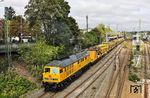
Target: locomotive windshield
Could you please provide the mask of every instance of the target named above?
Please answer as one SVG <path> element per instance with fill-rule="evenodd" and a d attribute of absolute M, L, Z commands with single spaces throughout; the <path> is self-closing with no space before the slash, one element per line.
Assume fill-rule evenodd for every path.
<path fill-rule="evenodd" d="M 52 68 L 52 74 L 58 74 L 59 72 L 58 68 Z"/>

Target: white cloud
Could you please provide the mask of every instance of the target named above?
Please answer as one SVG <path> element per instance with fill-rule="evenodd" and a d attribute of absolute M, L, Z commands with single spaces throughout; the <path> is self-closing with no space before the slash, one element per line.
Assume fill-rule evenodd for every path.
<path fill-rule="evenodd" d="M 21 15 L 19 14 L 23 15 L 25 10 L 24 8 L 28 3 L 29 0 L 5 0 L 2 2 L 0 2 L 0 17 L 3 17 L 4 15 L 4 7 L 7 7 L 12 6 L 16 12 L 16 14 L 17 14 Z"/>
<path fill-rule="evenodd" d="M 150 5 L 150 0 L 67 0 L 69 3 L 71 7 L 71 11 L 70 15 L 74 17 L 77 21 L 80 27 L 81 28 L 85 28 L 85 16 L 88 15 L 89 17 L 89 26 L 91 27 L 95 27 L 97 24 L 102 23 L 112 26 L 115 30 L 116 26 L 117 24 L 119 29 L 126 30 L 124 29 L 133 30 L 134 28 L 138 29 L 138 22 L 140 18 L 142 21 L 142 29 L 145 30 L 150 30 L 149 28 L 150 26 L 150 8 L 149 3 Z M 0 2 L 0 17 L 3 17 L 4 9 L 5 6 L 12 6 L 15 10 L 17 14 L 23 14 L 25 10 L 24 8 L 27 4 L 29 0 L 4 0 L 4 2 Z"/>
<path fill-rule="evenodd" d="M 85 28 L 85 16 L 88 15 L 89 15 L 89 23 L 90 27 L 94 27 L 99 23 L 103 23 L 112 26 L 114 29 L 117 28 L 117 24 L 118 26 L 118 28 L 123 30 L 127 29 L 129 30 L 138 29 L 138 22 L 140 18 L 142 21 L 142 29 L 145 30 L 150 30 L 150 9 L 150 5 L 149 7 L 150 1 L 148 0 L 67 0 L 71 6 L 71 13 L 70 15 L 75 17 L 81 28 Z"/>

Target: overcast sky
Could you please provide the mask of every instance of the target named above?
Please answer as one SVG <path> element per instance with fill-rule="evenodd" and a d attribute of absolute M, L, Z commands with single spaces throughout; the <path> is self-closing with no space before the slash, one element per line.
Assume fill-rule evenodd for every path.
<path fill-rule="evenodd" d="M 89 27 L 92 28 L 96 26 L 98 24 L 102 23 L 113 28 L 114 30 L 118 29 L 119 30 L 138 30 L 139 26 L 138 27 L 140 18 L 141 20 L 141 29 L 144 30 L 150 30 L 150 0 L 66 0 L 68 1 L 70 6 L 71 6 L 71 13 L 70 15 L 74 17 L 77 21 L 80 27 L 81 28 L 85 28 L 86 25 L 85 20 L 85 16 L 88 15 L 89 17 Z M 29 0 L 4 0 L 4 2 L 0 2 L 0 17 L 3 17 L 4 9 L 5 6 L 9 6 L 11 5 L 15 10 L 17 14 L 24 14 L 24 8 L 26 4 L 27 4 Z"/>

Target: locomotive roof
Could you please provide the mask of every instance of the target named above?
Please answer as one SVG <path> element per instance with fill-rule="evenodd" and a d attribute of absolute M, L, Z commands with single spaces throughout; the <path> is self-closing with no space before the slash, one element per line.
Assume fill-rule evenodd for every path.
<path fill-rule="evenodd" d="M 63 60 L 54 60 L 48 64 L 46 65 L 49 66 L 60 67 L 64 67 L 68 66 L 81 59 L 89 55 L 90 54 L 86 51 L 83 51 L 83 52 L 75 54 L 76 55 L 72 55 L 68 58 Z"/>

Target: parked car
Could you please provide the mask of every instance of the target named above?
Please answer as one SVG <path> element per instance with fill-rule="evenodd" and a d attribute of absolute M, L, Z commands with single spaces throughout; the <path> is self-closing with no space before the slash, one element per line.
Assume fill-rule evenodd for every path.
<path fill-rule="evenodd" d="M 16 43 L 19 42 L 19 37 L 11 37 L 11 41 L 12 43 Z"/>

